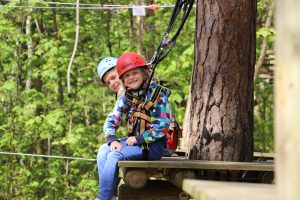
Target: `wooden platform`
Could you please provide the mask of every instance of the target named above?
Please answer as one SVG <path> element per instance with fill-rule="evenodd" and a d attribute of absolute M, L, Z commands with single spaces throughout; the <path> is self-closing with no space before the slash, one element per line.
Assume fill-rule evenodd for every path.
<path fill-rule="evenodd" d="M 274 153 L 270 153 L 258 152 L 254 152 L 253 156 L 254 158 L 254 160 L 259 161 L 271 161 L 273 160 L 274 162 L 275 155 Z"/>
<path fill-rule="evenodd" d="M 119 161 L 119 163 L 118 164 L 120 168 L 154 168 L 165 169 L 169 168 L 176 169 L 205 169 L 226 170 L 237 170 L 260 171 L 274 171 L 274 163 L 272 162 L 235 162 L 217 161 L 213 161 L 191 160 L 186 160 L 182 159 L 182 160 L 175 159 L 174 160 L 170 160 L 148 161 Z"/>
<path fill-rule="evenodd" d="M 194 180 L 186 179 L 183 183 L 183 190 L 193 197 L 194 200 L 230 200 L 234 199 L 245 200 L 276 200 L 276 194 L 275 185 L 267 184 L 242 183 L 232 182 L 212 181 Z"/>

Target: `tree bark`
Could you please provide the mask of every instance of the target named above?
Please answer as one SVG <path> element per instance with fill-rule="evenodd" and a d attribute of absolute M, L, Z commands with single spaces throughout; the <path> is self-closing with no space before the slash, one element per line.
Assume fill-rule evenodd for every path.
<path fill-rule="evenodd" d="M 111 30 L 110 32 L 111 26 L 111 12 L 108 12 L 106 22 L 106 34 L 107 42 L 107 46 L 109 50 L 110 55 L 113 55 L 112 48 L 112 43 L 110 38 Z"/>
<path fill-rule="evenodd" d="M 299 78 L 300 70 L 300 30 L 299 25 L 300 11 L 299 13 L 300 3 L 298 0 L 278 0 L 276 8 L 276 25 L 277 29 L 276 40 L 276 58 L 275 85 L 275 118 L 276 150 L 276 183 L 278 194 L 277 199 L 300 199 L 300 171 L 299 173 L 300 165 L 300 125 L 300 120 L 299 116 L 300 112 L 300 82 Z"/>
<path fill-rule="evenodd" d="M 149 46 L 146 50 L 145 48 L 145 57 L 147 61 L 150 61 L 153 55 L 153 53 L 156 49 L 155 50 L 157 43 L 156 45 L 155 37 L 152 37 L 150 41 L 147 41 L 147 42 Z M 145 33 L 155 33 L 156 26 L 155 25 L 155 21 L 147 21 L 147 24 L 145 26 Z M 151 11 L 147 12 L 147 17 L 151 17 L 155 15 L 155 11 Z M 148 2 L 148 5 L 150 5 L 154 4 L 154 1 L 152 0 L 150 0 L 146 2 Z"/>
<path fill-rule="evenodd" d="M 253 153 L 253 79 L 255 60 L 256 7 L 256 0 L 247 0 L 237 1 L 231 0 L 225 3 L 221 0 L 210 1 L 199 0 L 197 4 L 196 39 L 195 40 L 195 64 L 192 77 L 191 96 L 191 118 L 190 159 L 214 160 L 235 161 L 252 161 Z"/>
<path fill-rule="evenodd" d="M 187 101 L 185 113 L 184 118 L 183 124 L 182 137 L 180 144 L 180 147 L 185 149 L 189 148 L 189 139 L 191 132 L 191 126 L 190 128 L 191 120 L 190 116 L 191 102 L 191 95 L 190 92 Z"/>
<path fill-rule="evenodd" d="M 32 72 L 33 72 L 31 64 L 31 60 L 33 56 L 33 47 L 32 32 L 31 28 L 32 24 L 32 18 L 30 13 L 27 17 L 26 22 L 26 34 L 28 37 L 27 48 L 28 66 L 27 76 L 26 83 L 26 90 L 29 90 L 31 88 L 32 82 Z"/>
<path fill-rule="evenodd" d="M 145 55 L 143 51 L 143 37 L 145 33 L 145 26 L 146 28 L 145 21 L 145 17 L 143 16 L 136 16 L 136 22 L 135 20 L 137 35 L 136 40 L 137 38 L 137 53 L 140 55 Z M 145 5 L 145 4 L 144 0 L 137 0 L 135 1 L 137 5 Z"/>

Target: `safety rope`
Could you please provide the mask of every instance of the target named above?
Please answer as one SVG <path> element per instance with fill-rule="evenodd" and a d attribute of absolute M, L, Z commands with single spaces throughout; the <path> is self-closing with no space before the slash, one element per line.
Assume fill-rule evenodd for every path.
<path fill-rule="evenodd" d="M 80 28 L 80 0 L 77 0 L 76 3 L 76 26 L 75 41 L 73 51 L 69 63 L 67 71 L 67 85 L 68 95 L 70 99 L 71 97 L 71 85 L 70 81 L 71 75 L 71 71 L 72 65 L 74 61 L 78 45 L 79 36 Z"/>
<path fill-rule="evenodd" d="M 148 90 L 154 74 L 156 66 L 167 56 L 172 49 L 175 44 L 180 33 L 189 15 L 192 8 L 193 8 L 194 0 L 177 0 L 168 26 L 165 33 L 160 42 L 158 47 L 150 61 L 148 65 L 149 69 L 151 72 L 146 88 L 146 92 Z M 173 28 L 176 19 L 181 12 L 182 10 L 182 15 L 180 24 L 177 30 L 170 40 L 168 40 L 169 35 Z M 167 50 L 163 48 L 168 47 Z"/>
<path fill-rule="evenodd" d="M 25 156 L 35 157 L 52 158 L 60 159 L 75 160 L 92 161 L 96 161 L 96 159 L 84 158 L 78 157 L 74 157 L 58 156 L 45 155 L 39 154 L 35 154 L 21 153 L 5 152 L 0 152 L 0 154 L 7 155 Z"/>

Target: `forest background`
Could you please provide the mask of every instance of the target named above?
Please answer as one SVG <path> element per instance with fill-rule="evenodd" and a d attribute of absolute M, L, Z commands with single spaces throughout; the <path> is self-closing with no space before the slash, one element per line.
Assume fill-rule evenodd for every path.
<path fill-rule="evenodd" d="M 61 4 L 50 4 L 44 1 L 0 1 L 0 95 L 1 99 L 0 118 L 0 152 L 20 152 L 24 153 L 67 156 L 89 158 L 95 158 L 99 147 L 104 141 L 102 127 L 108 113 L 112 110 L 115 100 L 115 96 L 103 86 L 96 72 L 97 63 L 103 58 L 110 55 L 118 57 L 122 53 L 130 51 L 140 51 L 149 62 L 166 29 L 172 12 L 172 8 L 162 8 L 155 10 L 146 9 L 146 17 L 135 17 L 130 8 L 105 10 L 97 9 L 80 9 L 80 30 L 78 46 L 71 72 L 71 99 L 67 95 L 67 70 L 74 46 L 75 38 L 76 14 L 75 9 L 61 9 L 68 6 Z M 98 186 L 98 180 L 96 163 L 92 161 L 39 158 L 0 154 L 0 199 L 92 199 L 96 197 Z M 158 65 L 155 78 L 171 89 L 172 93 L 170 100 L 180 124 L 182 124 L 189 90 L 194 58 L 195 10 L 194 8 L 174 48 L 166 59 Z M 265 76 L 257 76 L 255 83 L 255 102 L 254 147 L 255 151 L 273 152 L 273 89 L 272 74 Z M 261 73 L 269 73 L 270 66 L 264 62 L 266 55 L 261 59 L 262 51 L 272 53 L 275 32 L 272 19 L 269 26 L 267 22 L 274 0 L 258 0 L 257 9 L 257 39 L 256 43 L 257 61 Z M 116 2 L 86 0 L 81 4 L 96 4 L 103 5 L 110 4 L 129 5 L 133 2 L 124 0 Z M 170 0 L 165 1 L 155 0 L 144 4 L 168 5 L 176 3 Z M 33 6 L 57 7 L 57 9 L 37 9 Z M 56 1 L 72 3 L 75 7 L 75 1 Z M 142 1 L 136 1 L 134 5 L 142 4 Z M 122 130 L 118 134 L 125 134 Z"/>

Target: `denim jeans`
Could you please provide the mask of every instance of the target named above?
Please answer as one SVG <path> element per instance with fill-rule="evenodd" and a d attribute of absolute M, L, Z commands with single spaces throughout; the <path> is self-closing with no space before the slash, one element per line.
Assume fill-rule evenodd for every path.
<path fill-rule="evenodd" d="M 106 144 L 102 145 L 99 149 L 97 156 L 97 160 L 99 180 L 99 189 L 98 198 L 102 200 L 109 200 L 117 194 L 115 189 L 117 185 L 119 168 L 118 167 L 118 161 L 123 160 L 142 160 L 143 156 L 143 148 L 140 146 L 127 146 L 125 142 L 127 138 L 124 138 L 119 141 L 123 146 L 121 151 L 110 151 L 110 146 Z M 148 145 L 149 149 L 148 160 L 158 160 L 162 157 L 164 148 L 166 144 L 166 137 Z"/>

